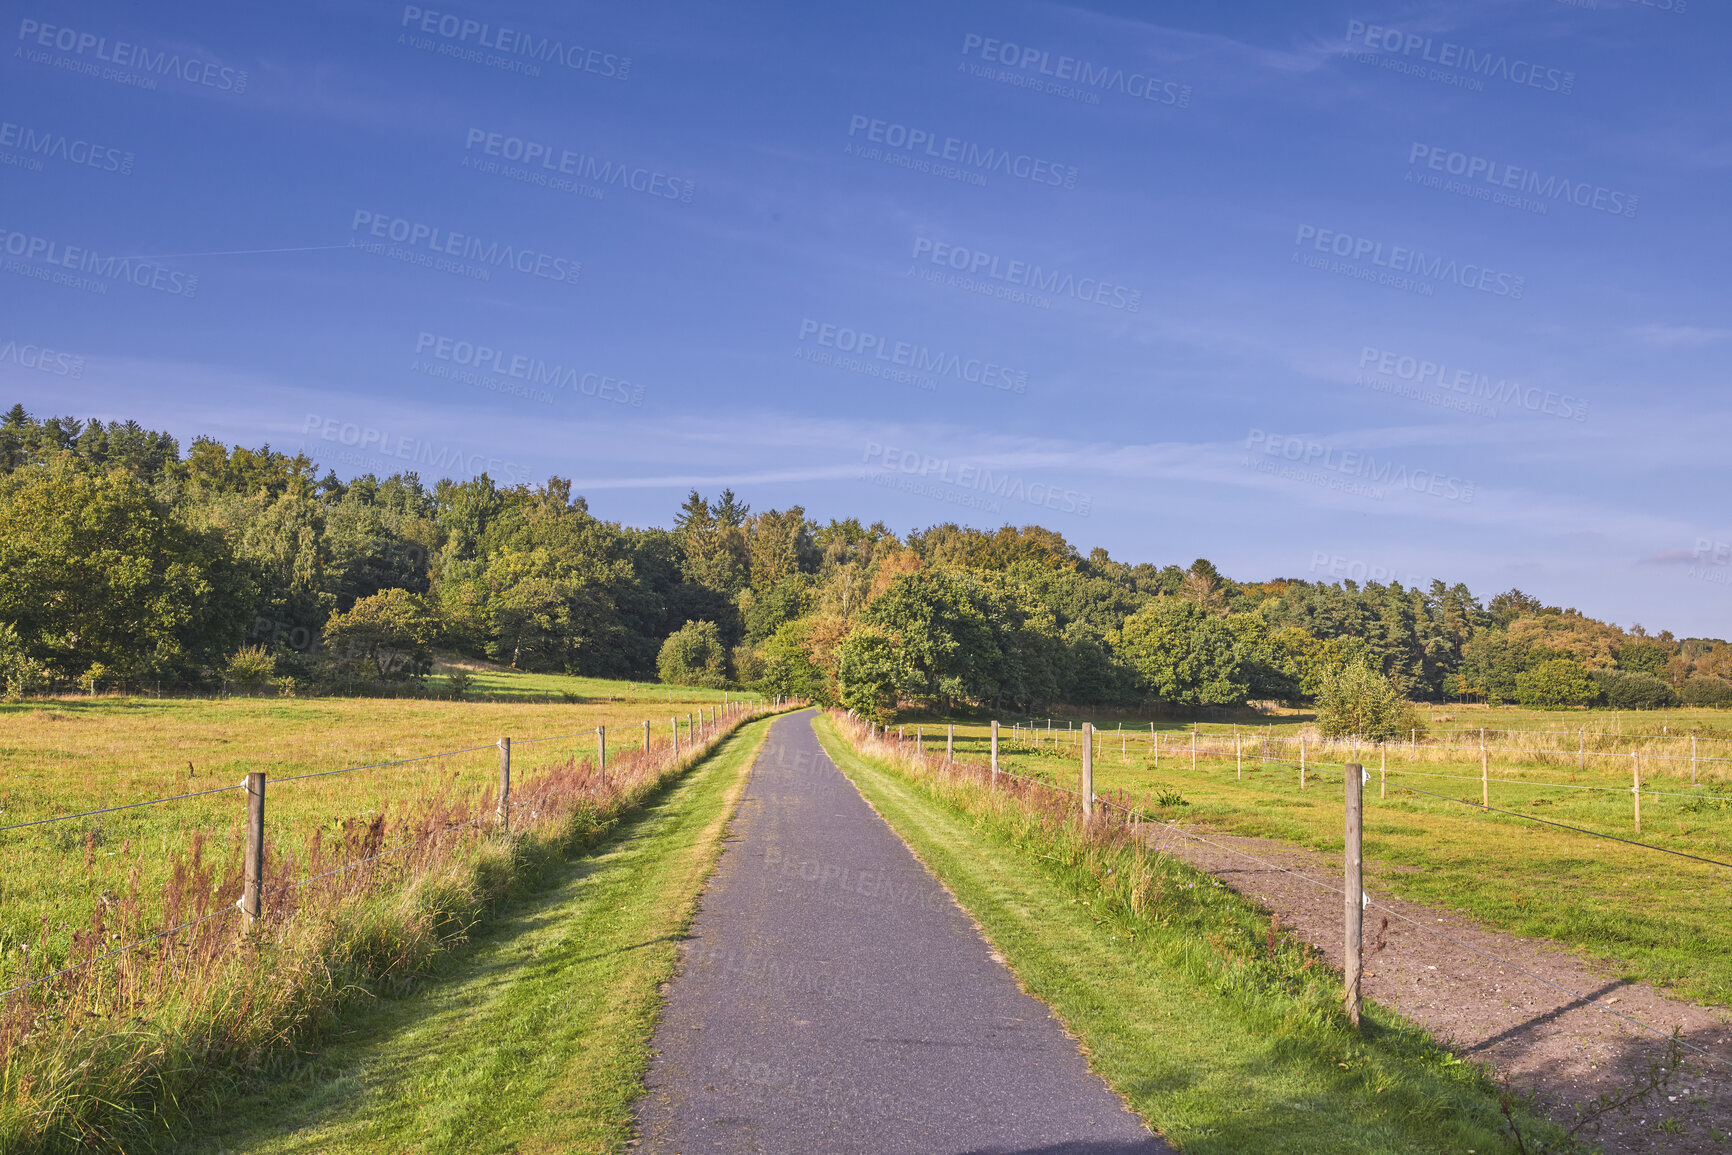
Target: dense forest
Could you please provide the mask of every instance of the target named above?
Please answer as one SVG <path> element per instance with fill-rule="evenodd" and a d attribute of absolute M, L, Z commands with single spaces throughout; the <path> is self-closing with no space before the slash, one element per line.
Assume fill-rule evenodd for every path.
<path fill-rule="evenodd" d="M 900 537 L 881 523 L 811 521 L 800 507 L 754 511 L 729 490 L 712 500 L 691 492 L 668 530 L 599 521 L 565 479 L 502 488 L 487 476 L 426 484 L 415 474 L 321 479 L 309 458 L 197 439 L 183 457 L 177 439 L 132 423 L 33 418 L 17 405 L 0 419 L 0 685 L 11 696 L 63 688 L 273 686 L 278 693 L 414 689 L 438 652 L 482 658 L 527 670 L 758 688 L 886 714 L 919 707 L 1031 709 L 1057 705 L 1202 707 L 1311 699 L 1334 672 L 1364 664 L 1412 700 L 1515 702 L 1538 706 L 1732 704 L 1732 649 L 1725 641 L 1629 631 L 1509 590 L 1483 603 L 1463 586 L 1232 580 L 1201 558 L 1186 566 L 1121 563 L 1038 526 L 981 531 L 947 523 Z"/>

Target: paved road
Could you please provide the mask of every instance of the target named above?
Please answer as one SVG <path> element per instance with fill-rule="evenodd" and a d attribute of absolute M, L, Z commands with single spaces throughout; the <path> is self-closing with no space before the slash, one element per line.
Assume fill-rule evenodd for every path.
<path fill-rule="evenodd" d="M 822 752 L 805 713 L 776 721 L 739 807 L 732 837 L 705 896 L 657 1034 L 646 1094 L 637 1108 L 642 1148 L 655 1152 L 1058 1153 L 1129 1155 L 1167 1151 L 1095 1076 L 1044 1005 L 1022 993 L 966 916 Z"/>

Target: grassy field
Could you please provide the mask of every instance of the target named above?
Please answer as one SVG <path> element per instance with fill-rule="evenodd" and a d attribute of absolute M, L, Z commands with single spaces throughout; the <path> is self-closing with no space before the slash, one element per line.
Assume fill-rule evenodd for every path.
<path fill-rule="evenodd" d="M 267 837 L 281 853 L 302 852 L 313 833 L 333 838 L 352 820 L 365 821 L 414 801 L 439 798 L 454 809 L 477 804 L 498 784 L 497 738 L 512 736 L 514 780 L 596 750 L 595 727 L 608 725 L 610 754 L 642 748 L 646 718 L 655 750 L 668 746 L 675 714 L 686 742 L 686 716 L 722 703 L 723 692 L 477 668 L 472 690 L 491 699 L 459 702 L 421 699 L 68 697 L 0 705 L 0 826 L 162 797 L 237 786 L 249 771 L 263 771 L 273 780 L 483 745 L 466 754 L 275 784 L 267 788 Z M 34 972 L 65 957 L 74 930 L 87 925 L 99 904 L 136 889 L 148 901 L 164 881 L 172 859 L 203 838 L 205 860 L 223 870 L 239 867 L 245 802 L 239 788 L 91 817 L 0 832 L 0 987 L 10 986 L 23 971 L 25 942 L 37 950 Z"/>
<path fill-rule="evenodd" d="M 1111 727 L 1100 732 L 1094 777 L 1098 794 L 1121 789 L 1159 818 L 1339 852 L 1342 846 L 1341 764 L 1355 756 L 1374 774 L 1366 794 L 1365 852 L 1372 881 L 1404 899 L 1458 910 L 1492 927 L 1569 944 L 1610 963 L 1621 976 L 1658 983 L 1703 1004 L 1732 1005 L 1732 925 L 1723 916 L 1732 898 L 1732 870 L 1541 823 L 1541 819 L 1635 840 L 1630 748 L 1642 753 L 1642 841 L 1667 849 L 1732 863 L 1732 768 L 1699 762 L 1697 787 L 1690 784 L 1687 740 L 1672 733 L 1653 738 L 1617 737 L 1608 712 L 1575 721 L 1606 723 L 1600 756 L 1578 754 L 1573 726 L 1560 740 L 1488 736 L 1491 805 L 1522 817 L 1482 810 L 1477 726 L 1453 748 L 1437 742 L 1383 749 L 1307 744 L 1310 782 L 1301 792 L 1297 766 L 1299 723 L 1237 728 L 1243 768 L 1229 726 L 1204 725 L 1193 770 L 1189 734 L 1176 725 L 1159 730 L 1158 756 L 1145 727 L 1124 738 Z M 1014 772 L 1075 787 L 1080 750 L 1059 728 L 1053 742 L 1005 727 L 1001 732 L 1002 765 Z M 957 726 L 958 756 L 986 759 L 987 727 L 971 721 Z M 1705 730 L 1726 728 L 1724 712 L 1691 721 Z M 927 724 L 928 750 L 942 748 L 943 725 Z M 1642 715 L 1640 733 L 1658 733 L 1658 714 Z M 1497 720 L 1511 730 L 1530 718 Z M 1387 759 L 1387 797 L 1378 767 Z M 1664 763 L 1656 755 L 1667 751 L 1681 758 Z"/>
<path fill-rule="evenodd" d="M 428 988 L 403 998 L 382 998 L 352 1020 L 318 1057 L 275 1083 L 270 1091 L 228 1104 L 221 1115 L 205 1122 L 191 1151 L 282 1155 L 304 1152 L 602 1152 L 619 1150 L 630 1137 L 631 1104 L 640 1091 L 662 983 L 672 977 L 678 936 L 689 922 L 702 883 L 717 857 L 727 820 L 770 723 L 747 725 L 682 780 L 664 789 L 587 857 L 557 873 L 547 890 L 490 929 L 474 948 L 453 958 Z"/>
<path fill-rule="evenodd" d="M 1491 1152 L 1504 1150 L 1496 1095 L 1479 1074 L 1430 1043 L 1424 1034 L 1383 1009 L 1368 1005 L 1363 1032 L 1352 1033 L 1339 1009 L 1340 982 L 1311 952 L 1281 937 L 1252 905 L 1198 871 L 1125 838 L 1089 841 L 1073 825 L 1032 814 L 998 792 L 933 771 L 916 773 L 884 756 L 860 757 L 827 718 L 818 725 L 825 748 L 881 814 L 957 897 L 1031 994 L 1048 1004 L 1080 1041 L 1093 1068 L 1176 1147 L 1198 1155 L 1235 1152 Z"/>

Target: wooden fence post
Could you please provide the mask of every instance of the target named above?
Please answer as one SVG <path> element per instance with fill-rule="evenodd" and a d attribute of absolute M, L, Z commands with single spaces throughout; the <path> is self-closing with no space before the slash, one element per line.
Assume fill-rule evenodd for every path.
<path fill-rule="evenodd" d="M 1634 813 L 1635 831 L 1640 835 L 1641 829 L 1640 782 L 1640 765 L 1638 753 L 1632 751 L 1632 769 L 1633 781 L 1632 790 Z"/>
<path fill-rule="evenodd" d="M 672 742 L 671 751 L 671 756 L 677 760 L 679 753 L 679 737 L 678 722 L 677 717 L 670 717 L 671 738 Z"/>
<path fill-rule="evenodd" d="M 915 752 L 917 760 L 923 758 L 924 753 L 923 748 L 923 726 L 918 724 L 916 728 L 915 745 Z"/>
<path fill-rule="evenodd" d="M 1082 728 L 1080 786 L 1082 813 L 1085 821 L 1092 819 L 1093 809 L 1093 725 L 1085 721 Z"/>
<path fill-rule="evenodd" d="M 1483 726 L 1480 731 L 1480 748 L 1482 767 L 1482 807 L 1489 809 L 1489 764 L 1488 755 L 1485 743 L 1485 731 Z"/>
<path fill-rule="evenodd" d="M 605 726 L 599 726 L 596 731 L 597 739 L 597 763 L 602 785 L 605 790 L 606 783 L 606 749 Z"/>
<path fill-rule="evenodd" d="M 1345 806 L 1345 870 L 1344 903 L 1345 957 L 1345 1009 L 1351 1023 L 1357 1029 L 1360 1021 L 1361 999 L 1363 911 L 1363 784 L 1365 776 L 1360 763 L 1350 763 L 1344 768 Z"/>
<path fill-rule="evenodd" d="M 509 737 L 501 737 L 498 742 L 499 754 L 500 782 L 497 816 L 501 828 L 509 831 L 510 762 L 510 752 L 511 742 Z"/>
<path fill-rule="evenodd" d="M 1410 756 L 1409 761 L 1411 765 L 1416 761 L 1416 728 L 1410 730 Z"/>
<path fill-rule="evenodd" d="M 946 747 L 946 759 L 947 763 L 953 763 L 954 759 L 954 723 L 947 724 Z"/>
<path fill-rule="evenodd" d="M 995 784 L 996 777 L 999 772 L 999 724 L 997 720 L 993 720 L 990 725 L 990 762 L 991 774 Z"/>
<path fill-rule="evenodd" d="M 247 774 L 244 784 L 247 798 L 247 838 L 244 863 L 244 888 L 242 902 L 243 915 L 249 926 L 262 915 L 262 885 L 264 870 L 264 829 L 266 772 L 255 771 Z"/>
<path fill-rule="evenodd" d="M 651 737 L 650 722 L 646 719 L 643 723 L 643 752 L 646 756 L 649 754 L 651 746 Z"/>

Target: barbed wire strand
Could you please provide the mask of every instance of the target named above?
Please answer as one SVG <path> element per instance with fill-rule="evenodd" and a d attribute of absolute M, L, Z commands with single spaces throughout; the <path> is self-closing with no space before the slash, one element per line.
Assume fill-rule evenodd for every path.
<path fill-rule="evenodd" d="M 67 814 L 15 824 L 0 826 L 0 832 L 78 818 L 87 817 L 166 802 L 227 792 L 242 788 L 238 785 L 213 788 L 207 790 L 146 800 L 83 812 Z"/>
<path fill-rule="evenodd" d="M 381 768 L 454 756 L 497 747 L 497 742 L 463 749 L 337 769 L 269 779 L 270 784 L 278 784 L 318 777 L 347 773 L 359 770 Z"/>

